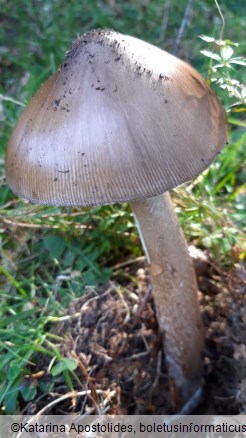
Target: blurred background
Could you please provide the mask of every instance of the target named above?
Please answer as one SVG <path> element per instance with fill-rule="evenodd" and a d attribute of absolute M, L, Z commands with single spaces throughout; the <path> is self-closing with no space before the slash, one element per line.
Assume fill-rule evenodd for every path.
<path fill-rule="evenodd" d="M 128 204 L 82 209 L 33 206 L 19 199 L 11 193 L 4 176 L 4 157 L 8 138 L 23 107 L 38 88 L 59 67 L 70 44 L 79 36 L 95 28 L 108 28 L 140 38 L 175 54 L 192 65 L 206 78 L 221 100 L 228 114 L 229 142 L 212 166 L 194 181 L 183 186 L 172 192 L 177 214 L 189 243 L 198 248 L 218 267 L 226 278 L 244 276 L 246 188 L 245 161 L 246 154 L 245 81 L 246 77 L 245 66 L 246 17 L 242 13 L 245 7 L 244 0 L 221 0 L 220 5 L 210 0 L 135 0 L 0 0 L 0 252 L 1 256 L 0 273 L 1 296 L 0 323 L 0 403 L 3 413 L 19 412 L 23 403 L 34 399 L 38 394 L 52 390 L 55 379 L 63 379 L 69 390 L 73 388 L 71 376 L 77 364 L 65 360 L 57 347 L 54 331 L 50 330 L 50 324 L 57 324 L 66 316 L 69 303 L 81 296 L 88 286 L 93 287 L 104 284 L 111 279 L 124 286 L 128 281 L 136 284 L 134 273 L 120 268 L 127 261 L 144 257 Z M 25 378 L 37 353 L 42 354 L 58 365 L 53 374 L 53 380 L 31 384 Z"/>

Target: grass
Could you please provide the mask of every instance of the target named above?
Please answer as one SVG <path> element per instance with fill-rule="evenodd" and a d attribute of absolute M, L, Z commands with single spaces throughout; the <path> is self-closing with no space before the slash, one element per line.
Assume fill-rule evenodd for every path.
<path fill-rule="evenodd" d="M 66 316 L 69 302 L 83 294 L 88 285 L 93 287 L 108 280 L 111 276 L 113 266 L 119 262 L 139 256 L 142 252 L 129 207 L 125 205 L 118 205 L 85 209 L 73 209 L 34 206 L 14 197 L 7 185 L 4 175 L 4 154 L 10 133 L 24 105 L 44 80 L 57 69 L 71 41 L 80 34 L 96 27 L 112 27 L 119 31 L 139 37 L 172 51 L 187 2 L 174 0 L 169 8 L 168 24 L 163 38 L 163 7 L 169 5 L 163 1 L 134 2 L 119 0 L 112 7 L 108 1 L 91 1 L 69 2 L 62 0 L 23 0 L 19 2 L 0 0 L 1 7 L 0 46 L 0 121 L 2 125 L 0 136 L 0 221 L 1 256 L 0 275 L 1 280 L 0 337 L 0 403 L 3 413 L 18 413 L 22 406 L 38 394 L 50 392 L 59 381 L 65 383 L 70 392 L 76 379 L 76 362 L 71 357 L 63 358 L 57 346 L 56 325 Z M 219 83 L 213 83 L 228 113 L 230 145 L 226 146 L 213 165 L 193 182 L 174 191 L 173 196 L 180 221 L 188 240 L 203 248 L 207 249 L 215 261 L 228 269 L 245 257 L 243 243 L 245 228 L 246 185 L 245 174 L 245 121 L 242 116 L 242 105 L 231 107 L 236 101 L 227 90 L 221 89 Z M 197 37 L 202 34 L 218 38 L 222 26 L 215 4 L 204 0 L 193 5 L 193 13 L 180 47 L 179 56 L 190 62 L 207 77 L 211 62 L 199 52 L 206 48 L 206 43 Z M 244 2 L 229 0 L 221 4 L 226 23 L 226 39 L 239 42 L 244 40 L 243 20 L 241 14 Z M 31 378 L 41 357 L 36 354 L 43 355 L 49 359 L 50 378 L 46 380 Z M 230 76 L 243 82 L 244 72 L 240 66 L 234 66 Z M 244 49 L 243 44 L 237 47 L 237 56 L 242 56 Z"/>

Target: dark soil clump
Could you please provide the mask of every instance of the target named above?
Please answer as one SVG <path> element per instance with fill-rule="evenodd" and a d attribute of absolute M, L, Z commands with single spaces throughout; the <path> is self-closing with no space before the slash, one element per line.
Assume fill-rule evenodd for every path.
<path fill-rule="evenodd" d="M 168 377 L 164 362 L 164 356 L 146 267 L 133 264 L 128 268 L 116 272 L 117 281 L 99 289 L 89 288 L 84 296 L 70 304 L 69 312 L 71 319 L 59 327 L 58 334 L 66 340 L 59 348 L 64 357 L 74 357 L 79 365 L 76 371 L 78 381 L 73 382 L 77 392 L 67 397 L 66 401 L 59 400 L 65 392 L 58 384 L 55 391 L 32 402 L 25 409 L 25 413 L 34 414 L 57 398 L 57 403 L 48 410 L 49 414 L 79 413 L 138 414 L 166 414 L 175 413 L 178 409 L 174 385 Z M 200 404 L 193 413 L 202 414 L 237 414 L 246 412 L 246 341 L 245 292 L 246 278 L 244 268 L 240 265 L 226 275 L 208 262 L 205 269 L 198 271 L 199 297 L 204 322 L 206 347 L 204 358 L 205 379 L 204 394 Z M 136 280 L 135 284 L 125 279 L 133 275 Z M 48 373 L 43 377 L 44 381 L 49 379 Z"/>

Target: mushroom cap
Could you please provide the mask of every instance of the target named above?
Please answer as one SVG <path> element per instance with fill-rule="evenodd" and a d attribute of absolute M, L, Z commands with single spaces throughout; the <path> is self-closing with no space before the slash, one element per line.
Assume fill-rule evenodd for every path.
<path fill-rule="evenodd" d="M 95 30 L 78 39 L 67 53 L 63 65 L 40 88 L 23 111 L 9 141 L 6 159 L 6 175 L 10 186 L 16 194 L 35 203 L 70 206 L 106 204 L 156 196 L 189 180 L 207 168 L 226 142 L 227 134 L 225 113 L 218 99 L 198 72 L 186 63 L 160 49 L 138 39 L 109 30 Z"/>

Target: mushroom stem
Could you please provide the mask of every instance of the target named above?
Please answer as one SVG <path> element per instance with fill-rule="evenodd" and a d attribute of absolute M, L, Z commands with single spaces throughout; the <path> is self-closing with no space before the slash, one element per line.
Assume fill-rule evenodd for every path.
<path fill-rule="evenodd" d="M 150 272 L 153 288 L 153 292 L 160 332 L 161 332 L 169 375 L 174 381 L 178 390 L 181 401 L 183 405 L 201 385 L 203 372 L 202 360 L 203 342 L 203 336 L 201 318 L 197 296 L 197 284 L 194 270 L 185 239 L 178 222 L 169 193 L 147 199 L 130 202 L 145 252 L 150 265 Z"/>

